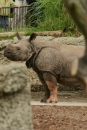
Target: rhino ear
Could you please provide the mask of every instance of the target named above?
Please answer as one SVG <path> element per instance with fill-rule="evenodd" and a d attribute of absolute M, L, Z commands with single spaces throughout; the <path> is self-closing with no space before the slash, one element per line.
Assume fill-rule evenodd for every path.
<path fill-rule="evenodd" d="M 19 41 L 20 40 L 22 39 L 22 37 L 17 31 L 16 35 Z"/>
<path fill-rule="evenodd" d="M 35 39 L 37 35 L 35 34 L 37 33 L 33 33 L 30 35 L 29 42 Z"/>

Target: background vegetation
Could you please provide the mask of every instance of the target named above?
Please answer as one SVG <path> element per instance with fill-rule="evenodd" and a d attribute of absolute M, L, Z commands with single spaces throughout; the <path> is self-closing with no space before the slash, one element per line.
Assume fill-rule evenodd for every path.
<path fill-rule="evenodd" d="M 51 31 L 62 30 L 66 36 L 68 35 L 72 36 L 70 35 L 79 36 L 80 34 L 80 32 L 69 15 L 62 2 L 62 0 L 36 0 L 36 2 L 32 3 L 28 9 L 26 10 L 28 11 L 25 17 L 26 19 L 26 27 L 24 29 L 18 28 L 18 30 L 16 29 L 12 30 L 15 31 L 22 31 L 26 32 L 27 35 L 31 34 L 32 32 L 39 31 Z M 0 31 L 1 32 L 3 32 L 7 31 L 3 29 L 1 30 Z M 9 16 L 13 16 L 13 14 L 12 14 Z"/>
<path fill-rule="evenodd" d="M 28 22 L 27 26 L 30 28 L 29 31 L 33 29 L 33 30 L 38 31 L 42 31 L 46 30 L 50 31 L 55 30 L 63 30 L 63 32 L 67 32 L 69 35 L 76 34 L 74 35 L 79 35 L 80 32 L 79 31 L 69 15 L 68 15 L 67 11 L 64 7 L 63 2 L 62 4 L 62 0 L 37 0 L 37 2 L 35 2 L 32 4 L 30 9 L 29 12 L 31 11 L 29 18 L 26 20 L 31 22 Z"/>

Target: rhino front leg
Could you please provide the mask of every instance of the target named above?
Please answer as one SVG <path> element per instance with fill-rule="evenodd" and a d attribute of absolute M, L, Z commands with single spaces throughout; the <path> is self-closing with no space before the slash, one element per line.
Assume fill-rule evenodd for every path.
<path fill-rule="evenodd" d="M 58 102 L 57 93 L 57 87 L 58 89 L 56 77 L 49 73 L 45 73 L 44 72 L 43 77 L 47 85 L 50 92 L 50 97 L 45 101 L 48 103 L 53 103 L 51 102 L 57 103 Z"/>
<path fill-rule="evenodd" d="M 42 75 L 38 74 L 38 76 L 43 86 L 45 91 L 45 95 L 44 96 L 41 100 L 41 102 L 46 102 L 46 101 L 50 96 L 50 92 L 46 83 L 45 82 L 45 81 Z"/>

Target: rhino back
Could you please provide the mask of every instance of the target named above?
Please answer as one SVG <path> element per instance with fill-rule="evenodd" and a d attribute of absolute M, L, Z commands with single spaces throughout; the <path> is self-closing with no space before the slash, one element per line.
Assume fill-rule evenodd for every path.
<path fill-rule="evenodd" d="M 66 78 L 68 77 L 71 78 L 71 74 L 70 71 L 72 62 L 75 58 L 79 58 L 79 57 L 83 56 L 84 52 L 84 48 L 85 49 L 83 46 L 77 47 L 78 46 L 73 46 L 65 45 L 67 46 L 60 45 L 59 48 L 49 47 L 42 49 L 37 57 L 35 62 L 35 66 L 41 71 L 45 71 L 45 72 L 47 71 L 52 73 L 56 75 L 56 76 L 59 75 L 60 75 L 61 80 L 63 77 Z"/>

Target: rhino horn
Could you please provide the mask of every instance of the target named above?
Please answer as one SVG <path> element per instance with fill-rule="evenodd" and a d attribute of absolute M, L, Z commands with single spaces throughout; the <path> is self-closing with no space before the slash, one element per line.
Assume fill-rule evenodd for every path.
<path fill-rule="evenodd" d="M 17 31 L 16 35 L 19 41 L 20 40 L 22 39 L 22 37 Z"/>
<path fill-rule="evenodd" d="M 35 39 L 37 35 L 35 34 L 37 33 L 32 33 L 29 38 L 29 42 Z"/>

